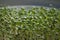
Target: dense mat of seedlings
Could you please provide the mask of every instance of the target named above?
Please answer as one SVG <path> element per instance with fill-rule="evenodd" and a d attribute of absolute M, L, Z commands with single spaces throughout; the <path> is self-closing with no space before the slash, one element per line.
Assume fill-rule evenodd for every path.
<path fill-rule="evenodd" d="M 32 8 L 29 10 L 25 10 L 24 8 L 20 8 L 19 10 L 13 8 L 9 9 L 11 8 L 0 8 L 0 39 L 3 40 L 60 40 L 60 9 L 52 8 L 46 9 L 48 8 L 41 7 L 39 8 Z"/>

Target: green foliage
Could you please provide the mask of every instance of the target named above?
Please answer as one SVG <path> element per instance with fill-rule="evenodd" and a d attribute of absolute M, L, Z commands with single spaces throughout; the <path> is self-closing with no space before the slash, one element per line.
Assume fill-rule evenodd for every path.
<path fill-rule="evenodd" d="M 29 10 L 24 9 L 22 8 L 19 10 L 12 8 L 1 8 L 0 11 L 0 39 L 7 40 L 60 40 L 60 9 L 52 8 L 48 8 L 50 9 L 42 7 L 41 7 L 39 8 L 33 8 Z"/>

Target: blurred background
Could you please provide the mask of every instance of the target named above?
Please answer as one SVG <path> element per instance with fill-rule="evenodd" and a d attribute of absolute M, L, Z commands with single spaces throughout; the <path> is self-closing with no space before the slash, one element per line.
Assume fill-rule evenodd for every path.
<path fill-rule="evenodd" d="M 38 6 L 42 6 L 53 7 L 60 8 L 60 0 L 0 0 L 0 7 L 3 6 L 12 6 L 25 5 L 31 5 Z"/>

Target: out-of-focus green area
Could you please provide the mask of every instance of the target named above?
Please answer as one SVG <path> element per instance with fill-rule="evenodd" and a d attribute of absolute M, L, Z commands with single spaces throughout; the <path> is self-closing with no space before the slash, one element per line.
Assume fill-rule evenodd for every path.
<path fill-rule="evenodd" d="M 32 8 L 28 10 L 27 10 L 23 8 L 21 8 L 18 10 L 15 8 L 0 8 L 0 40 L 60 40 L 60 9 L 52 8 L 48 8 L 48 9 L 44 7 L 38 7 L 40 8 L 34 7 L 36 8 Z"/>

